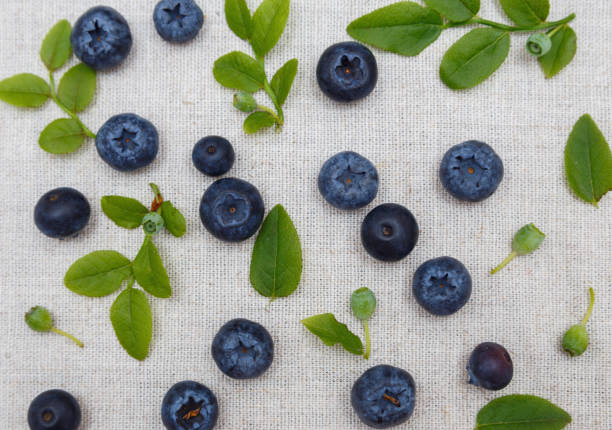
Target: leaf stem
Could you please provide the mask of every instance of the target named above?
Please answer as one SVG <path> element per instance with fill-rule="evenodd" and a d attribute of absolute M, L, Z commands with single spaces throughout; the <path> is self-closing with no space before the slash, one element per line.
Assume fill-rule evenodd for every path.
<path fill-rule="evenodd" d="M 127 289 L 129 289 L 133 287 L 135 280 L 135 278 L 133 274 L 131 274 L 128 279 L 128 282 Z"/>
<path fill-rule="evenodd" d="M 562 25 L 570 22 L 575 19 L 576 15 L 573 13 L 563 19 L 552 22 L 545 22 L 531 27 L 511 26 L 484 19 L 479 17 L 475 17 L 463 23 L 459 25 L 479 24 L 502 30 L 510 32 L 527 32 L 540 30 L 544 30 Z"/>
<path fill-rule="evenodd" d="M 368 360 L 370 355 L 371 345 L 370 337 L 369 328 L 367 320 L 362 320 L 365 333 L 366 344 L 364 356 L 364 359 Z"/>
<path fill-rule="evenodd" d="M 52 98 L 57 105 L 68 115 L 79 124 L 87 136 L 95 140 L 96 136 L 89 128 L 88 129 L 85 125 L 79 118 L 76 114 L 69 110 L 58 98 L 56 92 L 55 86 L 55 82 L 52 71 L 50 71 L 49 75 L 51 94 Z"/>
<path fill-rule="evenodd" d="M 591 315 L 593 309 L 594 303 L 594 292 L 593 288 L 589 288 L 590 302 L 587 312 L 581 324 L 585 327 Z"/>
<path fill-rule="evenodd" d="M 518 255 L 514 250 L 503 262 L 496 267 L 489 273 L 494 274 L 496 273 L 502 269 L 511 261 Z"/>
<path fill-rule="evenodd" d="M 76 343 L 79 347 L 83 348 L 83 343 L 75 337 L 65 332 L 54 327 L 53 326 L 50 330 L 55 333 L 63 336 L 71 340 Z"/>

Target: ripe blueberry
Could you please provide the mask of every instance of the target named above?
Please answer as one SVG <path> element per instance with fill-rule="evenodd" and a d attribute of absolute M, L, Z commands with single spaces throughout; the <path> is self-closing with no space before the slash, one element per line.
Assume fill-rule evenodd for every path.
<path fill-rule="evenodd" d="M 195 38 L 202 26 L 204 21 L 204 17 L 201 9 L 193 0 L 161 0 L 154 9 L 153 18 L 156 29 L 159 35 L 166 41 L 177 43 L 183 43 Z"/>
<path fill-rule="evenodd" d="M 163 400 L 161 410 L 161 415 L 163 424 L 167 430 L 209 430 L 214 428 L 218 417 L 219 409 L 216 397 L 210 389 L 200 383 L 192 381 L 182 381 L 172 386 L 166 394 Z"/>
<path fill-rule="evenodd" d="M 217 136 L 208 136 L 199 140 L 193 148 L 192 159 L 194 166 L 201 172 L 209 176 L 220 176 L 230 170 L 233 165 L 235 157 L 234 151 L 230 142 L 225 138 Z"/>
<path fill-rule="evenodd" d="M 378 173 L 375 167 L 369 160 L 354 152 L 346 151 L 337 154 L 328 159 L 322 167 L 318 177 L 318 187 L 320 192 L 329 203 L 340 209 L 356 209 L 368 205 L 375 197 L 378 190 Z"/>
<path fill-rule="evenodd" d="M 489 390 L 500 390 L 507 386 L 511 381 L 513 376 L 513 364 L 509 354 L 504 347 L 496 343 L 490 342 L 485 342 L 477 346 L 471 354 L 467 368 L 470 378 L 469 382 L 473 385 L 482 387 Z"/>
<path fill-rule="evenodd" d="M 397 204 L 383 204 L 378 206 L 369 212 L 362 223 L 361 230 L 361 240 L 364 247 L 369 254 L 373 257 L 383 261 L 397 261 L 407 256 L 413 249 L 417 242 L 419 234 L 418 226 L 415 218 L 409 210 L 402 206 Z"/>
<path fill-rule="evenodd" d="M 34 212 L 34 220 L 36 225 L 41 232 L 46 235 L 53 238 L 62 238 L 74 236 L 85 227 L 89 220 L 91 211 L 89 203 L 83 194 L 73 188 L 65 187 L 61 187 L 52 190 L 43 195 L 36 204 Z"/>
<path fill-rule="evenodd" d="M 332 99 L 341 102 L 349 102 L 363 98 L 370 94 L 376 85 L 378 74 L 375 57 L 369 49 L 363 45 L 355 42 L 343 42 L 332 45 L 324 51 L 319 60 L 316 73 L 319 86 L 324 93 Z"/>
<path fill-rule="evenodd" d="M 55 389 L 41 393 L 32 401 L 28 410 L 28 423 L 31 430 L 75 430 L 79 427 L 81 420 L 81 410 L 79 405 L 75 398 L 67 392 L 62 390 Z"/>

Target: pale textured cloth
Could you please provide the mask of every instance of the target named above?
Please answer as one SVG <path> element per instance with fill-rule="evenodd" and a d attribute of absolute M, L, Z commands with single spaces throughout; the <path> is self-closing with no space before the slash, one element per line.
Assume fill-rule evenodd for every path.
<path fill-rule="evenodd" d="M 269 76 L 290 57 L 300 59 L 299 73 L 286 104 L 286 125 L 280 135 L 270 131 L 248 138 L 240 127 L 245 116 L 231 107 L 232 92 L 216 83 L 211 72 L 214 59 L 234 49 L 250 52 L 247 45 L 231 33 L 225 22 L 222 0 L 199 1 L 207 18 L 200 35 L 188 45 L 171 45 L 158 37 L 151 18 L 155 1 L 104 0 L 126 16 L 135 41 L 128 59 L 115 70 L 99 73 L 95 100 L 81 118 L 95 131 L 113 114 L 132 111 L 154 122 L 160 134 L 160 152 L 153 165 L 133 173 L 116 172 L 99 159 L 91 139 L 72 156 L 52 156 L 38 148 L 38 135 L 46 123 L 65 115 L 51 102 L 36 110 L 19 109 L 0 103 L 0 158 L 2 177 L 2 305 L 0 309 L 0 428 L 25 430 L 27 405 L 41 391 L 60 387 L 74 394 L 83 408 L 83 430 L 161 430 L 160 401 L 174 382 L 193 378 L 214 390 L 220 403 L 219 429 L 365 429 L 350 407 L 350 390 L 355 379 L 370 366 L 385 362 L 408 370 L 417 382 L 417 401 L 414 415 L 402 429 L 473 429 L 477 411 L 490 400 L 503 394 L 522 393 L 544 396 L 567 410 L 575 420 L 568 428 L 578 430 L 612 430 L 612 261 L 612 195 L 604 197 L 600 210 L 579 200 L 569 191 L 563 171 L 563 148 L 575 120 L 588 111 L 612 142 L 612 1 L 552 2 L 551 19 L 559 19 L 575 11 L 579 49 L 573 64 L 552 80 L 545 80 L 536 61 L 523 48 L 527 36 L 514 35 L 509 59 L 493 77 L 473 90 L 455 93 L 442 85 L 437 72 L 443 52 L 467 29 L 450 29 L 418 57 L 410 58 L 375 50 L 380 80 L 371 96 L 349 106 L 332 102 L 318 88 L 315 75 L 316 62 L 326 46 L 349 39 L 344 29 L 351 20 L 391 2 L 387 0 L 293 0 L 286 32 L 268 58 Z M 163 193 L 186 215 L 188 233 L 180 240 L 164 233 L 155 239 L 168 270 L 174 293 L 171 299 L 150 298 L 155 328 L 149 356 L 143 363 L 130 358 L 117 342 L 107 314 L 115 296 L 86 299 L 63 287 L 63 274 L 75 259 L 97 249 L 114 249 L 134 258 L 144 233 L 117 228 L 100 210 L 100 197 L 111 193 L 150 201 L 149 181 L 158 183 Z M 236 164 L 229 174 L 250 181 L 260 189 L 268 209 L 281 202 L 294 221 L 303 245 L 304 269 L 300 286 L 293 296 L 269 304 L 250 287 L 248 275 L 253 238 L 237 245 L 216 241 L 202 226 L 197 212 L 201 195 L 211 182 L 191 165 L 193 143 L 209 133 L 225 136 L 235 145 Z M 72 23 L 99 0 L 4 0 L 0 20 L 1 78 L 24 72 L 47 75 L 37 55 L 42 37 L 55 22 L 64 17 Z M 452 198 L 438 182 L 439 161 L 450 146 L 470 138 L 488 142 L 504 160 L 505 176 L 495 195 L 480 204 L 464 204 Z M 221 374 L 210 355 L 211 339 L 224 322 L 239 316 L 266 325 L 276 344 L 273 366 L 259 379 L 239 382 Z M 381 179 L 378 197 L 366 208 L 349 213 L 332 208 L 319 194 L 315 179 L 326 158 L 344 149 L 359 152 L 376 164 Z M 413 273 L 424 260 L 444 255 L 456 257 L 470 269 L 474 286 L 471 299 L 461 311 L 450 317 L 429 316 L 413 299 L 410 286 Z M 422 233 L 413 254 L 401 262 L 386 265 L 368 256 L 359 242 L 360 223 L 369 209 L 384 202 L 402 203 L 415 214 Z M 370 361 L 324 345 L 300 324 L 303 317 L 331 311 L 361 337 L 363 330 L 348 308 L 351 291 L 365 284 L 376 293 L 379 305 L 370 323 L 373 348 Z M 93 207 L 90 224 L 75 240 L 58 241 L 43 236 L 32 223 L 33 207 L 43 193 L 57 186 L 73 186 L 85 194 Z M 465 366 L 472 348 L 482 341 L 495 341 L 507 347 L 516 367 L 511 385 L 495 394 L 469 385 Z M 520 258 L 494 277 L 487 272 L 509 253 L 513 232 L 532 221 L 548 235 L 542 247 L 532 256 Z M 588 327 L 592 343 L 582 358 L 570 358 L 560 348 L 561 335 L 587 310 L 587 286 L 593 286 L 598 300 Z M 52 310 L 57 326 L 83 339 L 83 350 L 58 335 L 33 333 L 23 322 L 24 311 L 38 303 Z M 503 20 L 497 1 L 483 1 L 481 17 Z M 248 0 L 252 10 L 260 2 Z"/>

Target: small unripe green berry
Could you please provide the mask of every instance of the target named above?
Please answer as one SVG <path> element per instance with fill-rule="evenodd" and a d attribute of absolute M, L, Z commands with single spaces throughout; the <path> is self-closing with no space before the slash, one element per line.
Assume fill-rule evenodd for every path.
<path fill-rule="evenodd" d="M 538 249 L 546 236 L 532 223 L 521 228 L 515 235 L 513 239 L 512 246 L 513 251 L 520 255 L 526 255 Z"/>
<path fill-rule="evenodd" d="M 562 341 L 563 349 L 567 352 L 572 356 L 579 356 L 584 353 L 588 346 L 589 340 L 588 332 L 582 324 L 578 324 L 571 327 L 565 334 Z"/>
<path fill-rule="evenodd" d="M 552 47 L 552 40 L 548 35 L 543 33 L 535 34 L 531 35 L 527 42 L 526 47 L 527 51 L 534 56 L 539 57 L 544 55 L 549 52 Z"/>
<path fill-rule="evenodd" d="M 142 222 L 143 230 L 148 234 L 155 234 L 159 232 L 164 226 L 164 221 L 161 215 L 155 212 L 150 212 L 143 217 L 143 224 Z"/>
<path fill-rule="evenodd" d="M 374 294 L 371 290 L 366 287 L 362 287 L 354 291 L 351 297 L 351 307 L 354 314 L 358 319 L 362 320 L 366 320 L 370 318 L 374 311 L 376 306 L 376 299 Z"/>
<path fill-rule="evenodd" d="M 25 316 L 25 320 L 29 327 L 35 331 L 46 332 L 51 330 L 53 326 L 52 318 L 48 310 L 41 306 L 35 306 L 28 311 Z"/>
<path fill-rule="evenodd" d="M 240 92 L 234 95 L 233 105 L 239 110 L 243 112 L 249 113 L 254 111 L 257 106 L 257 102 L 250 93 L 244 92 Z"/>

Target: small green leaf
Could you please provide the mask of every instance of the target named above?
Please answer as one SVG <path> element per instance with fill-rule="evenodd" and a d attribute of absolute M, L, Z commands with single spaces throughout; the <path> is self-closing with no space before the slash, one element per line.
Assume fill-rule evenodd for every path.
<path fill-rule="evenodd" d="M 85 139 L 86 135 L 80 124 L 76 120 L 69 118 L 61 118 L 55 120 L 46 126 L 39 136 L 39 146 L 44 150 L 50 153 L 57 154 L 65 154 L 73 152 L 81 146 Z"/>
<path fill-rule="evenodd" d="M 35 75 L 28 73 L 21 73 L 0 81 L 0 100 L 15 106 L 24 107 L 40 107 L 50 96 L 50 88 L 46 81 Z"/>
<path fill-rule="evenodd" d="M 440 15 L 434 10 L 409 1 L 402 1 L 376 10 L 355 20 L 348 25 L 347 31 L 350 36 L 364 43 L 405 56 L 414 56 L 418 54 L 438 38 L 442 30 L 443 21 Z"/>
<path fill-rule="evenodd" d="M 167 273 L 156 247 L 152 241 L 151 236 L 147 235 L 139 252 L 133 262 L 133 272 L 136 280 L 141 287 L 150 294 L 159 298 L 167 298 L 171 296 L 171 291 L 170 282 Z"/>
<path fill-rule="evenodd" d="M 78 294 L 90 297 L 99 297 L 108 295 L 115 291 L 120 287 L 122 283 L 132 272 L 130 260 L 121 254 L 115 251 L 95 251 L 79 259 L 70 266 L 64 278 L 64 282 L 67 288 Z"/>
<path fill-rule="evenodd" d="M 256 60 L 244 53 L 238 51 L 234 51 L 221 57 L 214 62 L 213 73 L 216 80 L 222 85 L 229 88 L 240 90 L 251 93 L 255 92 L 263 88 L 266 77 L 264 69 Z"/>
<path fill-rule="evenodd" d="M 278 103 L 282 106 L 286 100 L 291 88 L 297 72 L 298 63 L 298 59 L 291 59 L 284 64 L 275 74 L 272 79 L 270 85 L 276 95 Z"/>
<path fill-rule="evenodd" d="M 46 35 L 42 43 L 40 51 L 40 57 L 43 62 L 50 71 L 54 71 L 64 65 L 69 58 L 72 52 L 72 48 L 70 39 L 71 29 L 70 23 L 64 19 L 55 24 Z"/>
<path fill-rule="evenodd" d="M 110 312 L 110 318 L 117 337 L 122 347 L 127 351 L 129 355 L 138 360 L 144 360 L 148 354 L 149 347 L 152 336 L 152 319 L 151 310 L 145 294 L 141 291 L 135 288 L 130 287 L 120 293 L 111 307 Z"/>
<path fill-rule="evenodd" d="M 243 126 L 244 131 L 248 134 L 252 134 L 255 133 L 263 128 L 268 128 L 275 124 L 275 119 L 270 113 L 262 111 L 258 111 L 249 115 L 245 120 Z"/>
<path fill-rule="evenodd" d="M 363 355 L 363 345 L 361 339 L 351 332 L 346 325 L 341 323 L 336 320 L 333 314 L 329 313 L 324 314 L 316 315 L 302 320 L 303 325 L 312 333 L 320 338 L 327 346 L 332 346 L 338 343 L 347 351 L 356 355 Z"/>
<path fill-rule="evenodd" d="M 163 201 L 161 208 L 161 214 L 164 220 L 165 226 L 171 234 L 177 237 L 183 236 L 186 231 L 186 222 L 184 217 L 180 211 L 174 207 L 170 201 Z"/>
<path fill-rule="evenodd" d="M 563 410 L 545 399 L 539 397 L 528 395 L 510 395 L 494 399 L 481 409 L 477 416 L 475 430 L 558 430 L 562 429 L 571 422 L 571 417 Z"/>
<path fill-rule="evenodd" d="M 557 74 L 571 62 L 576 54 L 577 46 L 577 37 L 573 29 L 567 25 L 565 25 L 555 33 L 551 38 L 552 42 L 552 46 L 548 53 L 538 58 L 538 60 L 546 78 L 551 78 Z"/>
<path fill-rule="evenodd" d="M 369 319 L 374 312 L 376 307 L 376 299 L 374 293 L 370 289 L 366 287 L 362 287 L 354 291 L 351 297 L 351 308 L 355 316 L 359 319 L 363 321 Z"/>
<path fill-rule="evenodd" d="M 85 64 L 80 63 L 68 70 L 61 78 L 58 88 L 57 95 L 62 104 L 72 112 L 79 112 L 85 109 L 93 99 L 96 85 L 96 71 Z"/>
<path fill-rule="evenodd" d="M 612 187 L 612 154 L 604 136 L 590 115 L 586 114 L 579 119 L 572 130 L 565 148 L 565 169 L 570 187 L 581 199 L 596 206 L 599 201 Z"/>
<path fill-rule="evenodd" d="M 298 234 L 288 214 L 281 205 L 276 205 L 270 212 L 265 219 L 258 235 L 254 246 L 250 268 L 250 279 L 253 286 L 260 294 L 273 300 L 278 297 L 286 297 L 294 292 L 300 281 L 302 269 L 302 253 Z"/>
<path fill-rule="evenodd" d="M 253 14 L 252 25 L 252 32 L 250 37 L 250 41 L 253 49 L 258 57 L 264 57 L 276 44 L 280 38 L 284 30 L 288 18 L 290 6 L 290 0 L 264 0 Z"/>
<path fill-rule="evenodd" d="M 128 229 L 133 229 L 140 226 L 143 218 L 149 211 L 145 206 L 136 199 L 120 196 L 103 196 L 101 200 L 101 206 L 105 215 L 118 226 Z"/>
<path fill-rule="evenodd" d="M 550 9 L 550 5 L 549 0 L 500 0 L 500 2 L 504 11 L 509 18 L 519 26 L 526 27 L 531 27 L 543 23 L 547 19 Z"/>
<path fill-rule="evenodd" d="M 252 24 L 251 23 L 251 17 L 250 12 L 245 0 L 226 0 L 225 5 L 225 12 L 226 20 L 230 29 L 241 39 L 246 40 L 250 37 Z"/>
<path fill-rule="evenodd" d="M 45 308 L 41 306 L 35 306 L 28 311 L 25 316 L 25 320 L 27 324 L 32 330 L 42 332 L 46 332 L 50 331 L 53 327 L 53 321 L 50 312 Z"/>
<path fill-rule="evenodd" d="M 509 52 L 510 46 L 510 35 L 506 32 L 491 28 L 479 28 L 471 31 L 454 43 L 444 55 L 440 68 L 440 76 L 443 82 L 451 89 L 465 89 L 474 87 L 485 80 L 497 70 L 504 62 Z"/>
<path fill-rule="evenodd" d="M 480 9 L 480 0 L 424 0 L 425 4 L 450 20 L 454 22 L 461 22 L 469 20 L 477 14 Z"/>

